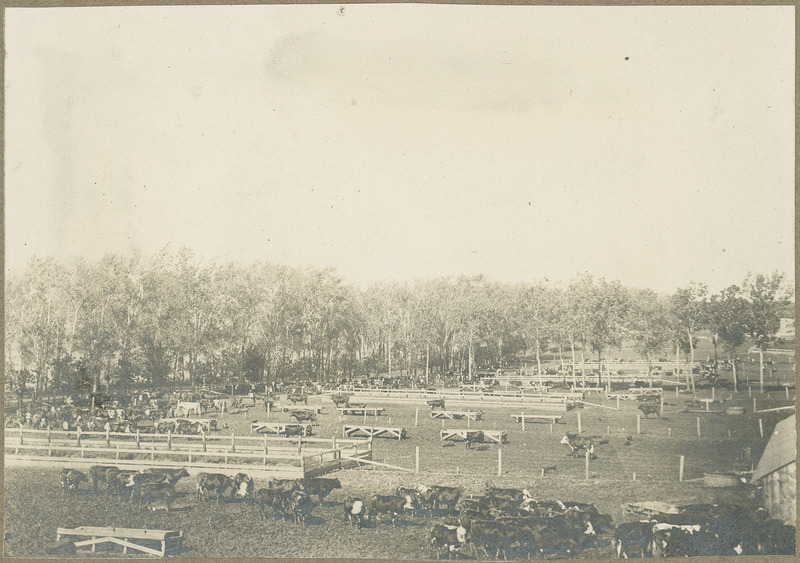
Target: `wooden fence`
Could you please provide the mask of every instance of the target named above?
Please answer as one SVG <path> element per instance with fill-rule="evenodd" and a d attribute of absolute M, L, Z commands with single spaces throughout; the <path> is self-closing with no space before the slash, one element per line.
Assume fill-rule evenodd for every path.
<path fill-rule="evenodd" d="M 85 468 L 97 464 L 113 464 L 122 468 L 139 469 L 151 466 L 185 468 L 191 473 L 200 471 L 243 472 L 255 477 L 303 478 L 328 472 L 343 467 L 342 457 L 371 459 L 372 447 L 370 440 L 259 437 L 241 436 L 200 436 L 122 433 L 77 431 L 51 431 L 7 428 L 5 434 L 5 462 L 7 466 L 47 466 Z"/>

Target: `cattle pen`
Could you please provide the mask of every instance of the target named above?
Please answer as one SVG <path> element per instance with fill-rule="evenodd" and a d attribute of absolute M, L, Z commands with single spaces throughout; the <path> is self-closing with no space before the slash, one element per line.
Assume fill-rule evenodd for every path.
<path fill-rule="evenodd" d="M 93 465 L 113 464 L 126 469 L 139 470 L 151 467 L 165 467 L 184 468 L 191 474 L 203 471 L 245 472 L 257 478 L 306 478 L 357 465 L 360 460 L 367 463 L 372 459 L 372 442 L 368 439 L 355 439 L 291 437 L 219 435 L 209 436 L 101 432 L 91 431 L 55 431 L 6 428 L 4 444 L 6 466 L 22 466 L 88 468 Z"/>

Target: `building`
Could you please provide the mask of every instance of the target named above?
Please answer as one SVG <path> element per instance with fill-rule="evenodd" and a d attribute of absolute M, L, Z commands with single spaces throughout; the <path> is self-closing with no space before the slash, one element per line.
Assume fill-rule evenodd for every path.
<path fill-rule="evenodd" d="M 780 318 L 780 324 L 779 329 L 775 335 L 777 338 L 790 339 L 794 339 L 796 334 L 795 329 L 795 318 Z"/>
<path fill-rule="evenodd" d="M 796 415 L 792 415 L 778 423 L 753 473 L 752 482 L 759 482 L 762 487 L 763 506 L 773 518 L 781 520 L 785 523 L 796 526 Z"/>

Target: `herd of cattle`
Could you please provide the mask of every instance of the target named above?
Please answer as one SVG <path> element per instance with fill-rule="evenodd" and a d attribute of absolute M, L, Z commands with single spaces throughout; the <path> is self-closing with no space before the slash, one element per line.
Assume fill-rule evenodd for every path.
<path fill-rule="evenodd" d="M 437 485 L 399 488 L 391 494 L 347 495 L 342 503 L 344 522 L 360 528 L 375 528 L 383 519 L 395 526 L 401 525 L 404 519 L 435 518 L 429 530 L 430 557 L 525 558 L 573 557 L 587 548 L 613 545 L 618 558 L 651 557 L 795 554 L 795 529 L 769 517 L 766 511 L 727 505 L 691 505 L 679 508 L 678 514 L 660 514 L 641 521 L 622 523 L 614 527 L 611 516 L 600 512 L 593 504 L 558 500 L 550 501 L 535 499 L 526 488 L 500 488 L 487 485 L 482 494 L 467 494 L 463 488 Z M 328 494 L 343 487 L 336 478 L 270 479 L 266 487 L 256 490 L 254 480 L 242 473 L 231 476 L 214 473 L 197 473 L 195 495 L 204 504 L 208 499 L 256 505 L 260 517 L 265 520 L 271 517 L 306 525 L 317 502 L 321 506 Z M 121 470 L 114 466 L 94 465 L 87 474 L 73 469 L 62 469 L 61 484 L 65 494 L 75 494 L 83 481 L 95 492 L 104 484 L 106 493 L 145 508 L 157 501 L 168 507 L 176 497 L 175 484 L 190 474 L 184 469 L 149 468 L 140 472 Z"/>

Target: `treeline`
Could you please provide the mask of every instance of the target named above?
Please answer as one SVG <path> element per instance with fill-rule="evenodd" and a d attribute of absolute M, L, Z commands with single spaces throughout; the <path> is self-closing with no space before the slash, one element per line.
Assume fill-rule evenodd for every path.
<path fill-rule="evenodd" d="M 693 284 L 667 296 L 583 274 L 561 288 L 544 281 L 515 284 L 490 282 L 481 276 L 430 279 L 404 283 L 377 283 L 364 290 L 343 283 L 332 270 L 300 269 L 261 263 L 250 265 L 205 263 L 184 247 L 175 253 L 166 248 L 146 264 L 138 255 L 108 255 L 97 261 L 83 261 L 67 266 L 53 259 L 33 258 L 24 270 L 6 279 L 5 309 L 6 391 L 22 392 L 28 384 L 36 393 L 123 384 L 159 384 L 172 379 L 200 383 L 270 382 L 276 379 L 311 379 L 323 382 L 406 369 L 421 376 L 450 371 L 472 375 L 477 366 L 498 363 L 532 353 L 538 360 L 546 349 L 557 351 L 567 361 L 579 361 L 581 351 L 608 358 L 609 352 L 632 340 L 640 354 L 651 361 L 669 352 L 683 354 L 692 362 L 698 331 L 710 330 L 714 346 L 731 352 L 750 336 L 764 349 L 771 343 L 793 295 L 782 274 L 754 275 L 712 296 L 703 284 Z"/>

